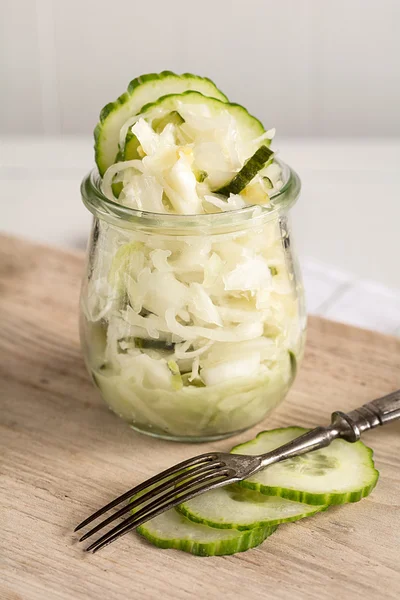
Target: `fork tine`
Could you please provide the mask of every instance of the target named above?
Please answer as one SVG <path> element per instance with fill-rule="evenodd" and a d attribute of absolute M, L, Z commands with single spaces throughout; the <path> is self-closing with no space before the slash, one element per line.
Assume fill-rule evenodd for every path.
<path fill-rule="evenodd" d="M 204 465 L 200 465 L 188 471 L 179 474 L 175 477 L 164 482 L 132 502 L 130 502 L 118 511 L 106 519 L 101 522 L 81 537 L 79 541 L 83 541 L 99 531 L 109 524 L 137 506 L 142 504 L 154 497 L 183 480 L 204 474 L 216 469 L 218 467 L 223 466 L 224 463 L 214 461 Z M 161 502 L 165 495 L 158 498 Z M 174 488 L 174 493 L 177 493 Z"/>
<path fill-rule="evenodd" d="M 181 487 L 180 491 L 187 491 L 177 499 L 176 496 L 166 504 L 162 503 L 154 502 L 125 520 L 119 525 L 112 529 L 92 544 L 85 550 L 96 552 L 101 548 L 111 543 L 123 535 L 163 512 L 209 489 L 210 485 L 214 488 L 222 485 L 226 485 L 226 477 L 233 474 L 230 470 L 224 469 L 219 473 L 214 473 L 207 475 L 200 481 L 194 482 L 198 485 L 193 486 L 193 481 L 188 485 Z M 146 514 L 139 515 L 145 511 Z M 199 486 L 200 483 L 204 485 Z"/>
<path fill-rule="evenodd" d="M 177 464 L 150 478 L 121 495 L 91 515 L 80 523 L 74 530 L 75 532 L 81 529 L 115 506 L 151 485 L 178 471 L 183 468 L 195 465 L 205 461 L 211 461 L 217 458 L 216 454 L 212 453 L 208 453 L 192 458 Z"/>

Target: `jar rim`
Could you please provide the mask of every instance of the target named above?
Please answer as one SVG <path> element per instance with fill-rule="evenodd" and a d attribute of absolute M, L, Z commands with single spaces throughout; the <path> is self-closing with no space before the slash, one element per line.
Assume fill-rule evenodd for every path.
<path fill-rule="evenodd" d="M 101 178 L 97 169 L 93 169 L 83 178 L 81 186 L 82 199 L 85 206 L 95 217 L 103 219 L 119 227 L 131 229 L 139 228 L 144 229 L 182 230 L 193 229 L 204 231 L 218 229 L 224 229 L 242 225 L 246 222 L 260 219 L 264 222 L 276 219 L 290 209 L 295 203 L 300 193 L 301 183 L 299 176 L 291 167 L 282 161 L 275 159 L 282 168 L 283 182 L 282 188 L 271 195 L 269 206 L 251 205 L 238 209 L 217 213 L 189 215 L 154 213 L 124 206 L 107 198 L 101 190 Z"/>

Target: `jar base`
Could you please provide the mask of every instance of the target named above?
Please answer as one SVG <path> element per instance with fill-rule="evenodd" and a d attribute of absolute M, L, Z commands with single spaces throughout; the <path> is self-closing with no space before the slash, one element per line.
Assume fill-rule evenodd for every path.
<path fill-rule="evenodd" d="M 158 439 L 176 442 L 187 443 L 202 443 L 216 441 L 226 439 L 240 434 L 244 432 L 250 428 L 245 428 L 237 431 L 220 434 L 213 435 L 195 436 L 180 436 L 161 432 L 157 431 L 151 431 L 147 429 L 143 429 L 134 425 L 130 424 L 131 429 L 138 433 L 142 434 Z"/>

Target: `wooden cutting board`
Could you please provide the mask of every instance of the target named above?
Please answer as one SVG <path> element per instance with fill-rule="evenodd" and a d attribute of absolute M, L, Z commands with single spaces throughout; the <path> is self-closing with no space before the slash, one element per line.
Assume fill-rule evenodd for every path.
<path fill-rule="evenodd" d="M 253 436 L 262 429 L 296 424 L 304 427 L 327 423 L 333 409 L 348 410 L 400 386 L 400 340 L 316 318 L 310 318 L 306 356 L 296 383 L 284 403 L 263 424 L 246 433 L 229 440 L 202 445 L 177 444 L 138 435 L 106 408 L 90 381 L 83 364 L 79 346 L 77 322 L 79 285 L 83 269 L 83 256 L 4 237 L 0 239 L 0 433 L 1 455 L 0 502 L 1 517 L 0 554 L 0 598 L 10 600 L 105 600 L 214 598 L 333 599 L 399 599 L 400 591 L 400 422 L 366 434 L 365 441 L 373 447 L 381 479 L 371 496 L 359 503 L 335 508 L 309 519 L 283 526 L 259 548 L 230 557 L 200 558 L 172 550 L 158 550 L 133 533 L 95 555 L 85 554 L 72 531 L 77 522 L 120 493 L 154 473 L 192 455 L 212 449 L 224 450 Z"/>

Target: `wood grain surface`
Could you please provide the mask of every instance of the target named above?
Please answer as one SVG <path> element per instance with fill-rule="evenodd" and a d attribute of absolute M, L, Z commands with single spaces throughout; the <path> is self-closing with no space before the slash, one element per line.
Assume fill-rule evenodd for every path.
<path fill-rule="evenodd" d="M 281 526 L 275 534 L 260 547 L 231 557 L 198 558 L 178 551 L 156 549 L 133 533 L 95 555 L 85 554 L 71 530 L 82 518 L 144 478 L 194 454 L 212 449 L 224 450 L 251 437 L 261 429 L 295 424 L 305 426 L 327 423 L 332 409 L 348 410 L 400 386 L 400 342 L 394 338 L 310 317 L 306 357 L 294 386 L 284 403 L 257 428 L 229 440 L 202 445 L 177 444 L 138 435 L 109 411 L 90 382 L 80 353 L 77 325 L 78 299 L 83 256 L 4 237 L 0 238 L 0 434 L 1 456 L 0 499 L 0 598 L 8 600 L 105 600 L 215 598 L 330 599 L 396 599 L 400 598 L 400 422 L 366 434 L 365 441 L 373 447 L 381 481 L 370 497 L 359 503 L 335 508 L 309 519 Z"/>

